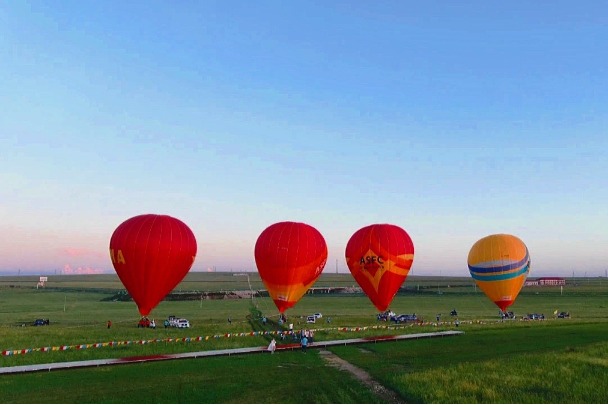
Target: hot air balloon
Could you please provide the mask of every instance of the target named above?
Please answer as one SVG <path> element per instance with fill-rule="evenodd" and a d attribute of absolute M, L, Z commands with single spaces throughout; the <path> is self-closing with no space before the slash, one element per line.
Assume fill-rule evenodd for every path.
<path fill-rule="evenodd" d="M 395 225 L 387 224 L 374 224 L 362 228 L 355 232 L 348 241 L 345 251 L 346 260 L 349 270 L 357 282 L 378 310 L 385 311 L 389 306 L 400 287 L 405 280 L 413 263 L 414 253 L 414 248 L 412 240 L 405 230 Z"/>
<path fill-rule="evenodd" d="M 261 278 L 280 313 L 294 306 L 314 283 L 320 275 L 326 263 L 328 252 L 326 243 L 320 232 L 312 226 L 303 223 L 293 222 L 280 222 L 269 226 L 260 234 L 256 242 L 254 254 L 257 268 Z"/>
<path fill-rule="evenodd" d="M 496 234 L 487 236 L 477 241 L 472 247 L 468 256 L 468 265 L 471 276 L 482 291 L 504 312 L 514 302 L 526 279 L 530 269 L 530 257 L 526 245 L 517 237 L 506 234 Z"/>
<path fill-rule="evenodd" d="M 141 316 L 147 316 L 158 303 L 181 282 L 192 266 L 197 252 L 197 245 L 194 235 L 188 226 L 179 220 L 167 215 L 146 214 L 133 217 L 125 221 L 117 227 L 111 237 L 109 246 L 112 263 L 121 281 L 137 305 Z"/>

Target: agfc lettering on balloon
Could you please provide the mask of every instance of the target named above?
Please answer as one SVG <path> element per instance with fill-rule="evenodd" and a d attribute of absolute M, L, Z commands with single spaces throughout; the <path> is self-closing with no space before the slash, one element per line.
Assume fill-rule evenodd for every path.
<path fill-rule="evenodd" d="M 385 311 L 388 307 L 409 273 L 414 257 L 414 248 L 413 243 L 406 231 L 396 225 L 388 224 L 373 224 L 360 229 L 353 234 L 347 244 L 345 251 L 346 262 L 351 273 L 362 289 L 378 310 Z"/>

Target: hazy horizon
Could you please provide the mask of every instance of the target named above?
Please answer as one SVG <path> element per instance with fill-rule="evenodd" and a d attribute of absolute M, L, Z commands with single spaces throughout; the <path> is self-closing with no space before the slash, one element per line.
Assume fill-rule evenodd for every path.
<path fill-rule="evenodd" d="M 52 270 L 48 271 L 21 271 L 18 269 L 14 271 L 5 270 L 0 272 L 0 276 L 49 276 L 92 275 L 118 275 L 113 270 L 105 272 L 101 271 L 90 272 L 85 269 L 81 271 L 77 269 L 66 273 L 59 271 Z M 568 275 L 554 273 L 550 273 L 538 275 L 529 275 L 527 279 L 534 279 L 544 277 L 582 278 L 608 278 L 608 269 L 602 274 L 592 274 L 589 272 L 583 272 L 579 274 L 575 272 Z M 407 278 L 414 276 L 425 277 L 458 277 L 469 278 L 470 274 L 455 274 L 438 270 L 434 272 L 426 272 L 423 274 L 417 274 L 411 271 Z M 235 273 L 257 273 L 257 270 L 225 269 L 227 270 L 203 271 L 198 271 L 192 270 L 187 274 L 194 273 L 228 274 Z M 325 268 L 322 274 L 327 275 L 335 274 L 346 275 L 350 275 L 348 269 L 336 272 Z M 471 277 L 472 283 L 474 281 Z"/>

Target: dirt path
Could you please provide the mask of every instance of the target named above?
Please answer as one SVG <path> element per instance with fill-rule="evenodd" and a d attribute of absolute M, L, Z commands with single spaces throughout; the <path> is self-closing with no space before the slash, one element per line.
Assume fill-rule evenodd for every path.
<path fill-rule="evenodd" d="M 393 391 L 383 386 L 376 381 L 364 370 L 350 363 L 331 352 L 326 350 L 319 350 L 319 352 L 328 364 L 340 370 L 346 371 L 350 373 L 358 380 L 368 387 L 384 401 L 387 403 L 397 404 L 404 403 L 398 395 Z"/>

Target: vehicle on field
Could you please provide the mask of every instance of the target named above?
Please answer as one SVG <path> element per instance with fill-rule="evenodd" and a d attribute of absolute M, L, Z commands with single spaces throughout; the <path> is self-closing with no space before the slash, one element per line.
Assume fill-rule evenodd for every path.
<path fill-rule="evenodd" d="M 184 318 L 180 318 L 174 315 L 170 315 L 164 322 L 164 326 L 166 327 L 185 328 L 189 328 L 190 324 L 188 320 Z"/>
<path fill-rule="evenodd" d="M 318 319 L 313 315 L 311 316 L 307 316 L 307 318 L 306 322 L 309 323 L 316 323 L 316 319 Z"/>
<path fill-rule="evenodd" d="M 527 314 L 525 318 L 524 316 L 524 320 L 544 320 L 545 318 L 544 314 L 530 313 L 531 314 Z"/>
<path fill-rule="evenodd" d="M 402 315 L 393 316 L 389 319 L 393 322 L 397 323 L 417 322 L 419 321 L 417 316 L 415 315 L 417 314 L 400 314 Z"/>
<path fill-rule="evenodd" d="M 312 315 L 317 319 L 322 318 L 322 314 L 320 313 L 316 313 Z"/>
<path fill-rule="evenodd" d="M 557 313 L 557 318 L 570 318 L 570 316 L 569 312 L 562 312 L 564 311 Z"/>
<path fill-rule="evenodd" d="M 49 325 L 50 322 L 49 319 L 37 319 L 33 322 L 33 326 L 40 326 Z"/>
<path fill-rule="evenodd" d="M 148 328 L 151 326 L 151 322 L 149 318 L 145 317 L 143 317 L 139 320 L 138 324 L 138 328 Z"/>
<path fill-rule="evenodd" d="M 508 311 L 502 312 L 504 311 L 499 311 L 499 313 L 501 317 L 501 319 L 515 319 L 515 315 L 512 311 Z"/>
<path fill-rule="evenodd" d="M 177 320 L 180 319 L 174 315 L 169 315 L 166 321 L 168 322 L 168 326 L 175 327 L 176 327 Z"/>

